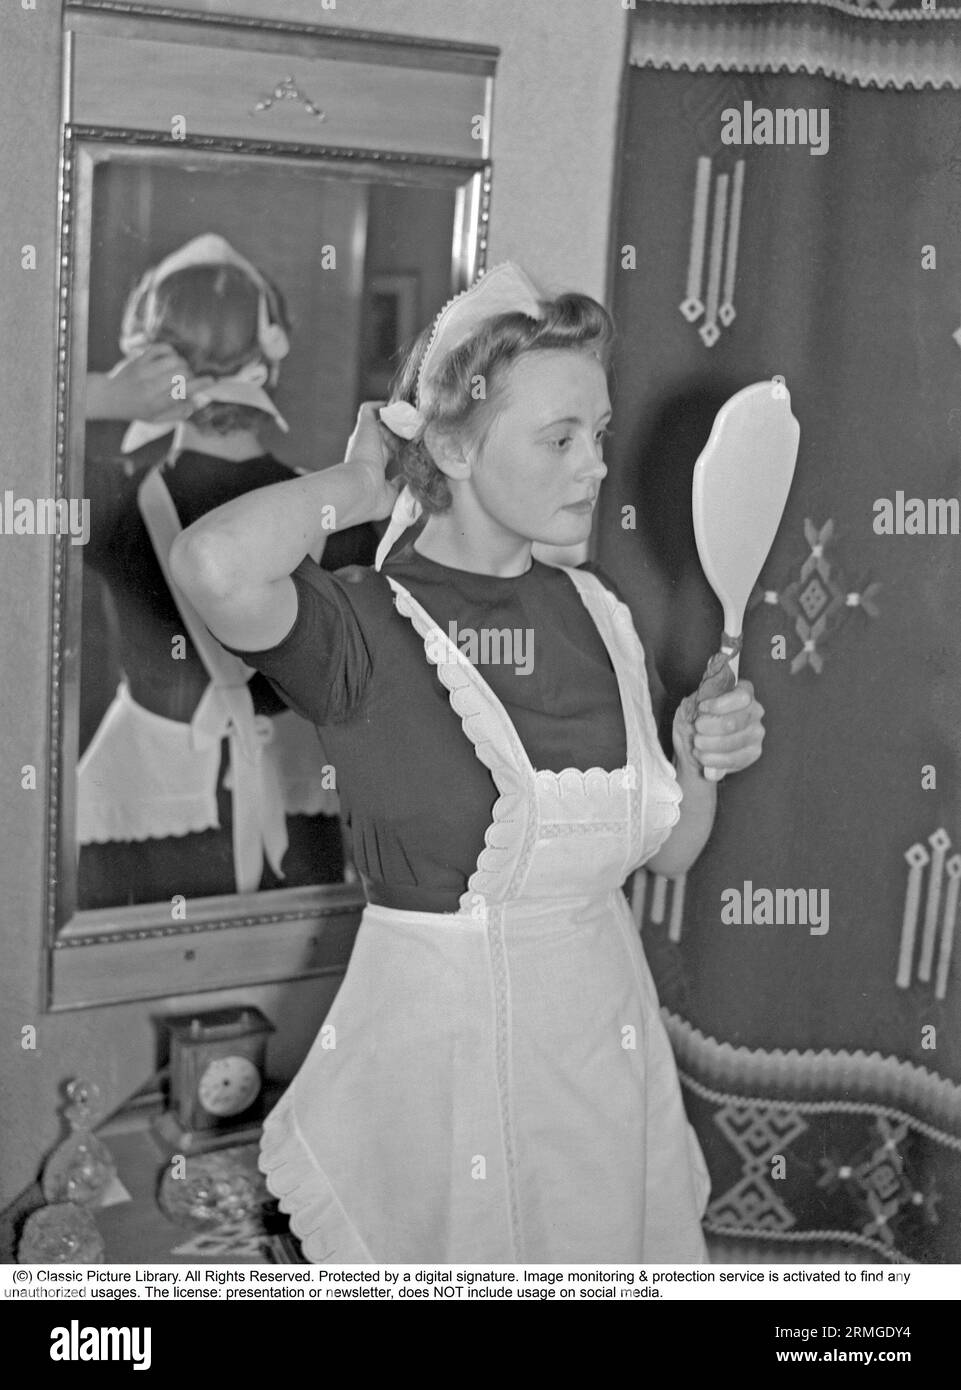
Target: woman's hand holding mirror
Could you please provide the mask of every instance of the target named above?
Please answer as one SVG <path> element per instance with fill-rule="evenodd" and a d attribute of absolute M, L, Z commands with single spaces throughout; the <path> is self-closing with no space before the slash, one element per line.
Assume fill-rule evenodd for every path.
<path fill-rule="evenodd" d="M 728 773 L 741 771 L 759 759 L 765 732 L 763 722 L 764 710 L 755 697 L 752 683 L 744 679 L 722 694 L 712 688 L 711 678 L 707 677 L 698 691 L 681 702 L 674 719 L 673 739 L 680 766 L 716 769 Z"/>

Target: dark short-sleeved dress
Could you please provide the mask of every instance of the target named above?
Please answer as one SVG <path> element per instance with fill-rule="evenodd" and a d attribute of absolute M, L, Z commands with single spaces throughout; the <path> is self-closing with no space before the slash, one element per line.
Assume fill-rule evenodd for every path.
<path fill-rule="evenodd" d="M 657 740 L 641 646 L 626 607 L 591 573 L 539 564 L 514 579 L 472 574 L 429 561 L 406 539 L 379 571 L 355 566 L 329 575 L 307 560 L 295 571 L 299 613 L 285 640 L 266 652 L 240 652 L 295 709 L 320 725 L 369 897 L 345 980 L 305 1062 L 265 1126 L 261 1163 L 310 1259 L 318 1261 L 685 1261 L 705 1258 L 699 1219 L 707 1200 L 707 1169 L 683 1110 L 676 1071 L 647 964 L 620 885 L 664 842 L 679 814 L 677 779 Z"/>

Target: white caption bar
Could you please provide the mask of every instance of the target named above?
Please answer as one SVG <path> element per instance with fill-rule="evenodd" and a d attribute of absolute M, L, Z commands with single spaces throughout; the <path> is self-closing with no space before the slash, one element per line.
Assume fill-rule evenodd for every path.
<path fill-rule="evenodd" d="M 20 1299 L 179 1302 L 258 1299 L 296 1301 L 383 1299 L 446 1301 L 520 1299 L 607 1300 L 874 1300 L 881 1302 L 957 1299 L 961 1265 L 826 1265 L 798 1264 L 636 1265 L 261 1265 L 8 1265 L 0 1267 L 0 1297 L 8 1301 Z"/>

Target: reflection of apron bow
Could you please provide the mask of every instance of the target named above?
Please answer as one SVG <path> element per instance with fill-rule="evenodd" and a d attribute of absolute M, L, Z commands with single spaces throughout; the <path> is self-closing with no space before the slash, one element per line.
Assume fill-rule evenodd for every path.
<path fill-rule="evenodd" d="M 158 468 L 150 469 L 138 491 L 138 504 L 167 583 L 194 646 L 211 679 L 191 721 L 192 736 L 199 747 L 228 737 L 230 753 L 230 772 L 225 782 L 232 794 L 233 848 L 237 892 L 257 891 L 265 857 L 278 878 L 288 842 L 283 794 L 275 761 L 264 756 L 264 747 L 275 737 L 271 719 L 256 715 L 248 684 L 253 670 L 218 644 L 184 594 L 174 584 L 169 569 L 169 552 L 182 528 L 172 500 Z"/>

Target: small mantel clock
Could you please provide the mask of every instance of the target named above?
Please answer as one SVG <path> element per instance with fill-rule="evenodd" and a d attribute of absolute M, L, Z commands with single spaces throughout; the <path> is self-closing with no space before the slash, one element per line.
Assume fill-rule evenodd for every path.
<path fill-rule="evenodd" d="M 266 1076 L 265 1071 L 266 1043 L 274 1025 L 256 1008 L 248 1006 L 194 1012 L 162 1019 L 170 1035 L 170 1083 L 168 1108 L 155 1127 L 164 1144 L 182 1153 L 196 1152 L 256 1138 L 265 1113 Z"/>

